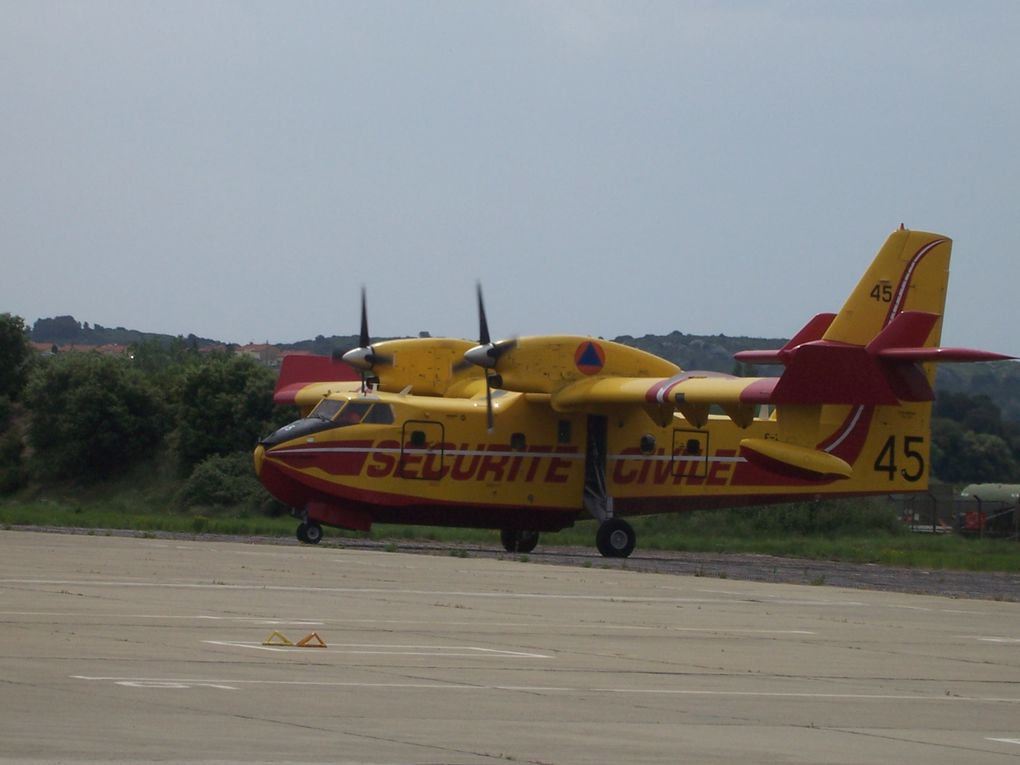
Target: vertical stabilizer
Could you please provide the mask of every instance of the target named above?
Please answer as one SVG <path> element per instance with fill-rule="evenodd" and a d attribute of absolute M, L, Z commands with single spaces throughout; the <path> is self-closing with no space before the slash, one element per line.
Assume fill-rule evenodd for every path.
<path fill-rule="evenodd" d="M 866 345 L 892 323 L 896 316 L 906 311 L 921 312 L 939 317 L 923 345 L 929 347 L 939 345 L 947 286 L 952 242 L 948 237 L 926 232 L 901 229 L 890 236 L 824 335 L 823 340 L 858 345 Z"/>

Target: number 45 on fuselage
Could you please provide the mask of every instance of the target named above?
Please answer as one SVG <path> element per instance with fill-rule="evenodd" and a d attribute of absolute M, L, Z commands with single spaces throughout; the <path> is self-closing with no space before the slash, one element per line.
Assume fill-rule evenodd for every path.
<path fill-rule="evenodd" d="M 783 365 L 781 376 L 740 378 L 711 372 L 685 372 L 667 360 L 618 343 L 580 336 L 537 336 L 492 342 L 479 292 L 480 341 L 432 338 L 370 342 L 363 300 L 360 346 L 339 359 L 292 356 L 285 358 L 274 400 L 298 405 L 303 417 L 262 440 L 255 452 L 255 469 L 266 488 L 300 517 L 299 540 L 318 542 L 324 525 L 367 531 L 376 522 L 501 529 L 507 551 L 533 550 L 541 531 L 558 531 L 589 515 L 599 520 L 596 544 L 605 557 L 627 557 L 635 547 L 635 534 L 625 516 L 779 502 L 819 496 L 850 496 L 922 491 L 928 486 L 931 407 L 936 362 L 967 362 L 1006 359 L 1002 354 L 939 346 L 951 248 L 948 237 L 901 229 L 890 236 L 838 314 L 818 314 L 780 350 L 738 352 L 740 362 Z"/>

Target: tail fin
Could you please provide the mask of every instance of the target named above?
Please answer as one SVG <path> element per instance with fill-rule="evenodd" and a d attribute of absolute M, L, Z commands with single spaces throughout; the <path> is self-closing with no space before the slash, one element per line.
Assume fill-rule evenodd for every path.
<path fill-rule="evenodd" d="M 822 340 L 863 346 L 868 344 L 905 311 L 921 312 L 938 317 L 921 347 L 933 347 L 939 345 L 948 280 L 952 242 L 948 237 L 926 232 L 906 230 L 902 227 L 888 238 L 871 265 L 824 334 Z"/>
<path fill-rule="evenodd" d="M 778 439 L 749 438 L 741 440 L 741 454 L 749 461 L 774 472 L 814 480 L 859 479 L 864 491 L 920 490 L 927 485 L 930 402 L 933 398 L 934 364 L 939 361 L 989 361 L 1010 357 L 973 349 L 939 347 L 948 278 L 951 239 L 935 234 L 901 229 L 888 239 L 837 315 L 818 315 L 781 350 L 738 353 L 737 358 L 784 364 L 785 370 L 772 389 L 769 403 L 777 403 Z M 906 416 L 897 418 L 876 413 L 876 407 L 892 407 Z M 887 478 L 876 479 L 874 474 L 887 474 Z M 897 469 L 898 461 L 908 467 Z"/>
<path fill-rule="evenodd" d="M 789 343 L 778 351 L 749 351 L 736 354 L 737 360 L 784 364 L 787 368 L 772 391 L 772 404 L 798 404 L 894 405 L 901 401 L 932 401 L 933 370 L 918 368 L 917 363 L 941 361 L 986 361 L 1010 358 L 1004 355 L 969 349 L 939 347 L 948 276 L 951 239 L 935 234 L 901 229 L 890 236 L 838 314 L 822 314 L 816 317 Z"/>

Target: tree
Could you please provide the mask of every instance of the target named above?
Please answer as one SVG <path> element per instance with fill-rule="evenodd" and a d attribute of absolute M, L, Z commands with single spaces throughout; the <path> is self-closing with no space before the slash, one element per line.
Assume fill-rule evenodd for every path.
<path fill-rule="evenodd" d="M 163 400 L 140 372 L 132 367 L 129 359 L 103 356 L 95 353 L 72 353 L 48 359 L 36 366 L 25 389 L 24 403 L 32 418 L 27 438 L 34 451 L 33 464 L 38 472 L 79 480 L 97 480 L 114 476 L 125 467 L 153 456 L 161 444 L 167 427 Z"/>
<path fill-rule="evenodd" d="M 231 354 L 215 353 L 209 355 L 200 365 L 189 368 L 181 377 L 174 397 L 177 402 L 177 426 L 172 438 L 174 450 L 182 468 L 187 471 L 210 456 L 251 450 L 265 431 L 273 412 L 272 392 L 275 378 L 270 371 L 249 357 Z"/>
<path fill-rule="evenodd" d="M 22 318 L 4 312 L 0 317 L 0 395 L 15 400 L 20 396 L 26 381 L 31 352 L 28 336 L 28 330 Z"/>
<path fill-rule="evenodd" d="M 73 343 L 81 340 L 83 332 L 80 323 L 71 316 L 60 316 L 52 318 L 41 318 L 36 321 L 33 328 L 33 338 L 38 341 L 45 342 L 51 342 L 59 344 Z"/>
<path fill-rule="evenodd" d="M 1010 482 L 1018 479 L 1018 465 L 1008 443 L 1002 437 L 992 434 L 975 432 L 953 420 L 937 417 L 933 423 L 932 468 L 935 475 L 942 481 L 953 483 L 992 482 Z"/>
<path fill-rule="evenodd" d="M 934 416 L 955 420 L 970 429 L 978 432 L 1002 435 L 1004 427 L 1001 410 L 987 395 L 981 394 L 972 396 L 964 393 L 948 393 L 939 395 L 934 407 Z"/>

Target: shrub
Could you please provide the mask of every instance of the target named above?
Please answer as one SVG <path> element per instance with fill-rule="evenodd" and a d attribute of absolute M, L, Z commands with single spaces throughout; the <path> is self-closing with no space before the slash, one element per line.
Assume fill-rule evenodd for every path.
<path fill-rule="evenodd" d="M 247 510 L 259 510 L 267 512 L 277 512 L 279 507 L 258 481 L 254 472 L 251 455 L 244 453 L 235 453 L 225 456 L 215 455 L 207 458 L 197 465 L 178 493 L 176 499 L 178 505 L 185 508 L 208 507 L 240 507 Z"/>
<path fill-rule="evenodd" d="M 126 467 L 152 457 L 162 442 L 166 424 L 163 402 L 140 372 L 132 367 L 128 358 L 76 353 L 58 356 L 36 365 L 24 394 L 24 405 L 32 417 L 27 439 L 34 450 L 33 465 L 42 474 L 89 481 L 107 478 L 123 472 Z"/>
<path fill-rule="evenodd" d="M 220 354 L 211 356 L 200 365 L 188 369 L 181 378 L 175 397 L 177 401 L 177 426 L 172 439 L 174 449 L 184 474 L 210 456 L 230 454 L 253 449 L 273 413 L 272 393 L 274 382 L 273 373 L 248 357 Z"/>
<path fill-rule="evenodd" d="M 0 432 L 0 495 L 8 494 L 24 486 L 27 480 L 27 475 L 22 458 L 24 446 L 20 429 L 15 428 Z"/>

